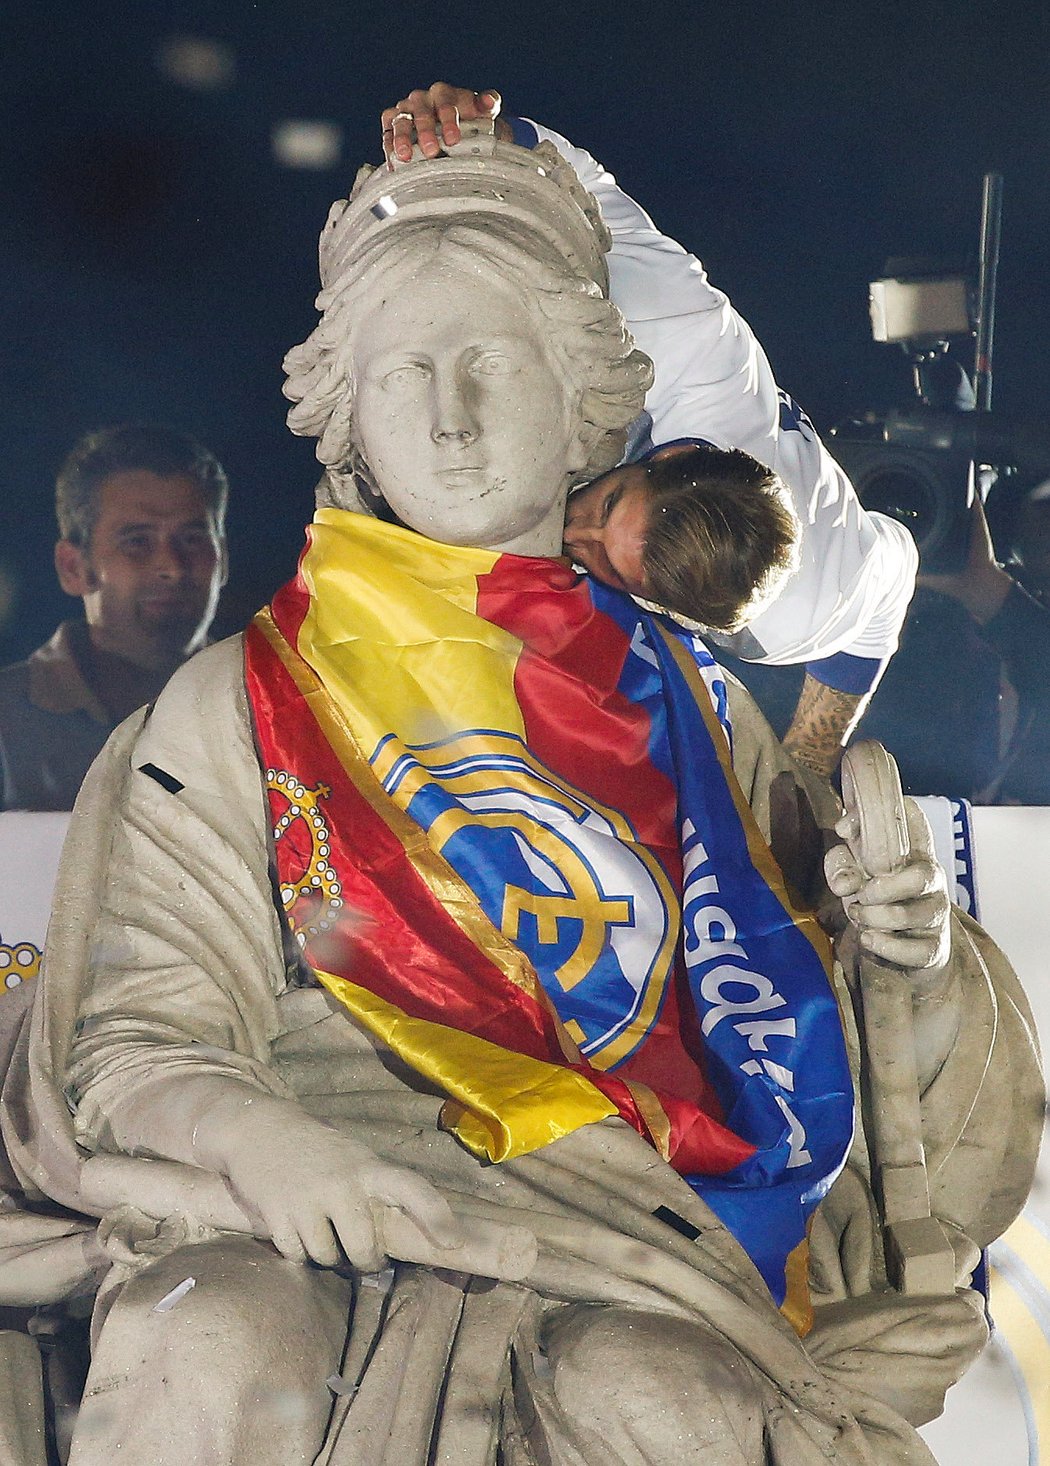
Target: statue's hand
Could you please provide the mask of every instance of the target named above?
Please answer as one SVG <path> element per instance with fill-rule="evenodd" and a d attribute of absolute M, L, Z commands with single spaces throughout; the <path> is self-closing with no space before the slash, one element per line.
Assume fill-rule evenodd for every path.
<path fill-rule="evenodd" d="M 381 115 L 384 153 L 388 161 L 394 156 L 403 161 L 411 159 L 413 144 L 417 142 L 426 157 L 436 157 L 445 145 L 451 146 L 461 140 L 460 122 L 497 118 L 501 105 L 500 94 L 490 89 L 480 93 L 438 82 L 426 89 L 416 88 L 394 106 L 385 108 Z M 497 136 L 509 141 L 511 135 L 509 125 L 497 122 Z"/>
<path fill-rule="evenodd" d="M 227 1142 L 224 1171 L 237 1197 L 286 1259 L 303 1262 L 308 1258 L 326 1268 L 345 1260 L 366 1273 L 385 1267 L 385 1250 L 382 1240 L 382 1209 L 392 1207 L 403 1213 L 439 1247 L 456 1246 L 462 1241 L 460 1226 L 445 1200 L 430 1183 L 405 1168 L 384 1162 L 363 1145 L 301 1113 L 293 1122 L 271 1111 L 263 1126 L 251 1125 L 238 1141 Z"/>
<path fill-rule="evenodd" d="M 934 858 L 932 837 L 928 822 L 917 804 L 910 797 L 905 802 L 911 850 L 905 863 L 894 873 L 869 877 L 845 844 L 832 847 L 825 859 L 825 872 L 830 889 L 843 900 L 846 915 L 857 929 L 860 946 L 881 959 L 907 969 L 930 971 L 943 967 L 950 955 L 950 904 L 944 872 Z M 845 837 L 849 832 L 845 818 L 835 829 Z"/>

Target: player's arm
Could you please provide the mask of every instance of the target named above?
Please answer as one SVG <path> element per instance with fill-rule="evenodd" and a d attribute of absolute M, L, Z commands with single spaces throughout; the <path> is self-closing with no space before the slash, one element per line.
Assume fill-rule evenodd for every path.
<path fill-rule="evenodd" d="M 870 699 L 870 690 L 860 694 L 845 692 L 821 682 L 807 671 L 791 723 L 784 736 L 783 745 L 796 761 L 823 778 L 830 778 L 836 767 L 850 735 L 861 717 Z"/>
<path fill-rule="evenodd" d="M 893 521 L 865 513 L 844 471 L 829 454 L 807 416 L 777 386 L 771 366 L 749 326 L 708 279 L 699 261 L 659 231 L 649 217 L 589 154 L 535 123 L 537 135 L 555 143 L 598 199 L 614 240 L 610 263 L 612 291 L 638 343 L 654 360 L 657 375 L 647 401 L 654 442 L 699 436 L 719 446 L 741 448 L 774 467 L 786 483 L 803 530 L 800 571 L 771 606 L 755 620 L 733 648 L 744 660 L 808 664 L 802 693 L 784 744 L 798 760 L 824 777 L 830 775 L 896 644 L 914 582 L 916 555 L 909 535 Z"/>
<path fill-rule="evenodd" d="M 827 451 L 806 415 L 778 388 L 769 363 L 749 326 L 710 282 L 699 260 L 658 230 L 644 210 L 618 187 L 615 178 L 584 150 L 539 123 L 501 117 L 497 125 L 522 146 L 546 139 L 560 151 L 597 199 L 614 241 L 609 261 L 612 297 L 623 311 L 636 342 L 654 361 L 656 380 L 647 400 L 654 442 L 697 437 L 724 448 L 741 448 L 775 469 L 787 485 L 803 531 L 799 570 L 775 602 L 729 647 L 744 659 L 776 664 L 807 663 L 806 687 L 788 735 L 788 746 L 812 768 L 829 773 L 896 643 L 913 587 L 917 558 L 909 535 L 896 522 L 864 512 L 844 472 Z M 496 115 L 499 94 L 466 92 L 440 85 L 414 93 L 384 112 L 385 144 L 408 157 L 413 133 L 428 145 L 437 132 L 471 116 Z"/>

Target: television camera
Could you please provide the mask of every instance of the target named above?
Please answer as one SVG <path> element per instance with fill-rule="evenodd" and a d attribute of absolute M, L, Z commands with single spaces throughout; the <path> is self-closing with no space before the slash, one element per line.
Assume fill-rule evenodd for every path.
<path fill-rule="evenodd" d="M 992 361 L 996 284 L 1001 226 L 1002 177 L 994 173 L 984 176 L 978 273 L 976 284 L 969 273 L 934 262 L 896 259 L 888 260 L 884 277 L 869 283 L 869 303 L 874 340 L 900 345 L 910 358 L 916 400 L 904 408 L 852 416 L 829 430 L 830 449 L 850 476 L 863 505 L 904 522 L 916 541 L 924 571 L 952 573 L 965 565 L 974 495 L 985 498 L 997 482 L 1002 492 L 1011 476 L 1020 472 L 1029 482 L 1050 474 L 1050 453 L 1040 434 L 991 413 Z M 975 339 L 975 361 L 972 377 L 948 351 L 953 342 Z"/>

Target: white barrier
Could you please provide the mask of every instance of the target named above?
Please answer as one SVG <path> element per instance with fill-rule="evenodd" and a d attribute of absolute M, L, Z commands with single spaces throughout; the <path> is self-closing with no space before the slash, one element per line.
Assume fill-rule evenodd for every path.
<path fill-rule="evenodd" d="M 0 1083 L 7 1068 L 13 1045 L 30 1002 L 39 968 L 61 848 L 69 818 L 67 813 L 11 813 L 0 813 Z M 6 1173 L 6 1159 L 0 1166 L 0 1174 Z"/>
<path fill-rule="evenodd" d="M 37 976 L 60 853 L 69 819 L 66 813 L 11 813 L 0 814 L 0 996 Z"/>

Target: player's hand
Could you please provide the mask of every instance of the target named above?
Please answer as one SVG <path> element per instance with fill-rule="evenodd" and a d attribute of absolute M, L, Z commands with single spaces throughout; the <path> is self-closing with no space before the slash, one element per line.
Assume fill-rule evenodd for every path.
<path fill-rule="evenodd" d="M 927 820 L 914 800 L 905 800 L 911 850 L 905 865 L 892 874 L 868 877 L 845 844 L 833 847 L 825 858 L 825 872 L 830 889 L 842 899 L 847 916 L 856 928 L 862 950 L 905 969 L 928 971 L 943 967 L 950 955 L 950 905 L 945 874 L 934 857 L 932 836 Z M 837 827 L 840 834 L 847 834 L 844 821 Z"/>
<path fill-rule="evenodd" d="M 497 118 L 501 105 L 500 94 L 490 89 L 478 92 L 438 82 L 426 89 L 417 88 L 396 104 L 383 110 L 381 117 L 384 153 L 388 162 L 394 157 L 405 162 L 411 158 L 413 146 L 417 141 L 425 157 L 436 157 L 445 145 L 451 146 L 461 140 L 460 122 Z M 510 125 L 497 123 L 497 135 L 507 141 L 510 137 Z"/>
<path fill-rule="evenodd" d="M 367 1147 L 304 1115 L 300 1124 L 268 1121 L 265 1132 L 242 1136 L 242 1142 L 229 1148 L 224 1171 L 234 1192 L 263 1235 L 268 1235 L 285 1258 L 332 1267 L 345 1260 L 364 1272 L 376 1272 L 387 1264 L 382 1234 L 382 1212 L 387 1206 L 399 1210 L 439 1247 L 455 1246 L 462 1242 L 461 1227 L 445 1200 L 431 1184 L 408 1169 L 382 1161 Z"/>

